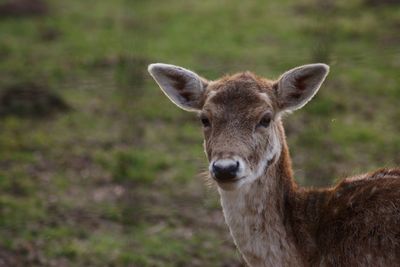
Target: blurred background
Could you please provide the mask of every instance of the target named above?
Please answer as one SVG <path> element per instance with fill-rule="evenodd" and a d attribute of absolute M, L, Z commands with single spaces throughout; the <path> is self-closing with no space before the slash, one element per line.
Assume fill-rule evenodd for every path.
<path fill-rule="evenodd" d="M 341 177 L 384 167 L 400 166 L 400 0 L 281 0 L 267 1 L 213 0 L 198 1 L 114 0 L 57 1 L 35 0 L 0 0 L 0 266 L 210 266 L 233 267 L 244 266 L 224 223 L 215 187 L 206 185 L 200 173 L 208 167 L 202 151 L 202 134 L 196 116 L 178 109 L 163 95 L 146 71 L 148 63 L 164 62 L 189 68 L 209 79 L 216 79 L 224 74 L 247 70 L 272 79 L 294 66 L 315 62 L 324 62 L 331 65 L 331 73 L 317 96 L 303 109 L 284 119 L 293 160 L 296 179 L 304 186 L 327 186 Z"/>

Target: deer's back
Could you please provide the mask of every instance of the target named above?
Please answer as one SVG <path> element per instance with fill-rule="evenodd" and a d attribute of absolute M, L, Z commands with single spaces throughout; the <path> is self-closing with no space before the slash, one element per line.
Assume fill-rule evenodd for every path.
<path fill-rule="evenodd" d="M 315 238 L 319 256 L 317 260 L 319 265 L 334 266 L 400 266 L 400 169 L 383 169 L 375 172 L 358 177 L 345 179 L 332 190 L 329 190 L 321 206 L 318 226 L 315 229 Z"/>

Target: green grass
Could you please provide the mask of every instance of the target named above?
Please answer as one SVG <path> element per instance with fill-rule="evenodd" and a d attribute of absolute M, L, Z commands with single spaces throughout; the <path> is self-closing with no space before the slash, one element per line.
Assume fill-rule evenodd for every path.
<path fill-rule="evenodd" d="M 400 94 L 399 6 L 372 8 L 360 0 L 332 1 L 332 5 L 324 5 L 325 1 L 312 0 L 292 1 L 163 1 L 92 0 L 88 1 L 49 1 L 50 14 L 42 17 L 6 18 L 0 19 L 0 93 L 10 86 L 31 82 L 48 87 L 72 105 L 72 110 L 43 119 L 22 118 L 15 116 L 0 118 L 0 236 L 0 253 L 10 265 L 35 266 L 238 266 L 241 262 L 223 220 L 215 190 L 207 187 L 198 173 L 206 169 L 199 124 L 193 114 L 186 113 L 173 106 L 146 73 L 147 63 L 164 62 L 187 67 L 210 79 L 238 71 L 250 70 L 269 78 L 276 78 L 284 71 L 297 65 L 320 61 L 331 64 L 331 72 L 325 84 L 313 101 L 302 110 L 287 117 L 285 121 L 296 177 L 304 185 L 326 185 L 343 176 L 400 164 L 400 130 L 398 101 Z M 47 32 L 55 32 L 55 39 L 46 39 Z"/>

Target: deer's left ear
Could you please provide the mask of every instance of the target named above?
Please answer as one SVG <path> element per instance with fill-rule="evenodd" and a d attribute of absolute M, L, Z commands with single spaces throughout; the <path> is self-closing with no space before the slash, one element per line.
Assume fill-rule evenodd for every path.
<path fill-rule="evenodd" d="M 159 86 L 169 99 L 179 107 L 188 111 L 196 111 L 202 109 L 204 93 L 207 86 L 207 81 L 193 72 L 177 66 L 167 64 L 157 63 L 149 65 L 148 70 Z"/>
<path fill-rule="evenodd" d="M 328 74 L 329 70 L 329 66 L 325 64 L 311 64 L 307 65 L 304 65 L 290 70 L 284 73 L 274 85 L 277 97 L 279 109 L 282 111 L 291 111 L 296 110 L 304 106 L 315 95 Z"/>

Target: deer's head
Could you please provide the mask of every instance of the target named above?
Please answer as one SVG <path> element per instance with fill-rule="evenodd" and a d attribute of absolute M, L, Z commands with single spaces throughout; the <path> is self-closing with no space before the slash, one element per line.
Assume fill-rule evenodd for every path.
<path fill-rule="evenodd" d="M 234 190 L 246 183 L 251 183 L 260 178 L 267 167 L 279 158 L 285 138 L 281 124 L 281 115 L 286 112 L 293 111 L 302 107 L 315 95 L 328 73 L 329 67 L 324 64 L 313 64 L 301 66 L 287 71 L 276 81 L 267 80 L 248 72 L 227 76 L 215 81 L 209 81 L 186 69 L 172 65 L 162 64 L 151 64 L 148 69 L 152 76 L 169 99 L 179 107 L 185 110 L 197 112 L 203 126 L 205 152 L 209 161 L 209 170 L 211 175 L 217 182 L 219 187 L 224 190 Z"/>

